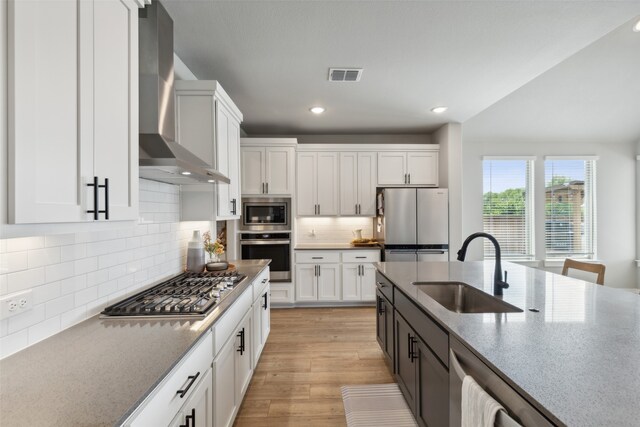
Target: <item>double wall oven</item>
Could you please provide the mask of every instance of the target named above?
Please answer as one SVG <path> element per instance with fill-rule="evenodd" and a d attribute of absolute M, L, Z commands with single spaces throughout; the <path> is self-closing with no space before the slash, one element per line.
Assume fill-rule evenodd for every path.
<path fill-rule="evenodd" d="M 242 205 L 242 224 L 240 236 L 241 255 L 242 259 L 271 259 L 270 270 L 270 280 L 275 282 L 280 281 L 286 282 L 291 280 L 291 227 L 291 198 L 243 198 Z"/>

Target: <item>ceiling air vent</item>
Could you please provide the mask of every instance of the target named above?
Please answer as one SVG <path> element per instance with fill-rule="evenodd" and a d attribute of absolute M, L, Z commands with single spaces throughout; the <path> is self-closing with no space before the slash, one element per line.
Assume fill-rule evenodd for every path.
<path fill-rule="evenodd" d="M 329 81 L 334 82 L 356 82 L 360 81 L 362 75 L 363 69 L 359 68 L 352 68 L 348 69 L 344 68 L 329 68 Z"/>

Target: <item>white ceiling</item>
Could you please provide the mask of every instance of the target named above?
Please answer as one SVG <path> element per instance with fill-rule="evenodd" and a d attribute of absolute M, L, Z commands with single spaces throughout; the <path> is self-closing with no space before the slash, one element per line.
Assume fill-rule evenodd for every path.
<path fill-rule="evenodd" d="M 250 134 L 371 133 L 428 133 L 447 122 L 465 122 L 640 13 L 640 2 L 518 1 L 249 1 L 161 0 L 175 21 L 175 51 L 199 79 L 218 79 L 245 115 L 243 128 Z M 364 67 L 361 83 L 328 83 L 328 67 Z M 435 105 L 449 105 L 449 112 L 436 116 L 428 110 Z M 322 116 L 311 115 L 307 109 L 314 105 L 322 105 L 328 109 Z M 585 58 L 588 68 L 599 67 L 599 59 Z M 567 78 L 569 70 L 555 79 Z"/>

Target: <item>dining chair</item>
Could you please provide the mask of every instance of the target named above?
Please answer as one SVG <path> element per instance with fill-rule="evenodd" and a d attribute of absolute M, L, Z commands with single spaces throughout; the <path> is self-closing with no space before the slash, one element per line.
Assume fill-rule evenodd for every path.
<path fill-rule="evenodd" d="M 606 267 L 604 264 L 579 261 L 567 258 L 564 263 L 561 275 L 568 276 L 569 270 L 572 269 L 579 270 L 591 273 L 597 274 L 596 283 L 600 285 L 604 285 L 604 276 Z"/>

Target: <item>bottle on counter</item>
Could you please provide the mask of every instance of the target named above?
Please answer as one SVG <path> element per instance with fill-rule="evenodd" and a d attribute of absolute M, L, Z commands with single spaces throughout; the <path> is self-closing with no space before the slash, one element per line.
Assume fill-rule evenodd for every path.
<path fill-rule="evenodd" d="M 199 230 L 194 230 L 192 238 L 188 243 L 187 256 L 187 261 L 186 270 L 190 272 L 200 273 L 204 271 L 205 265 L 205 254 L 203 245 Z"/>

